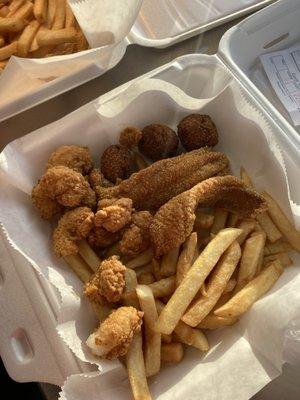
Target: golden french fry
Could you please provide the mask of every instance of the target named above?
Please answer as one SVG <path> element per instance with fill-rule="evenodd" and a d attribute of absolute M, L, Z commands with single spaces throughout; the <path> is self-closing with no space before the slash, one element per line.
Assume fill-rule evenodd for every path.
<path fill-rule="evenodd" d="M 47 15 L 47 21 L 46 26 L 47 24 L 48 29 L 51 29 L 53 25 L 55 17 L 57 2 L 57 0 L 48 0 Z"/>
<path fill-rule="evenodd" d="M 221 297 L 220 297 L 215 306 L 213 310 L 220 308 L 221 306 L 228 302 L 231 297 L 232 297 L 232 293 L 230 292 L 224 293 L 224 291 Z"/>
<path fill-rule="evenodd" d="M 154 297 L 160 297 L 169 296 L 174 293 L 175 287 L 175 276 L 170 276 L 172 277 L 165 278 L 151 284 L 147 286 L 149 286 L 153 293 Z"/>
<path fill-rule="evenodd" d="M 34 5 L 33 12 L 35 17 L 38 22 L 42 23 L 46 22 L 47 18 L 47 0 L 35 0 Z"/>
<path fill-rule="evenodd" d="M 84 35 L 81 30 L 78 32 L 77 33 L 77 42 L 76 40 L 77 48 L 77 52 L 83 51 L 89 48 L 88 42 L 87 41 Z"/>
<path fill-rule="evenodd" d="M 65 26 L 67 28 L 71 27 L 75 27 L 75 21 L 76 23 L 75 17 L 68 3 L 66 3 L 66 7 Z"/>
<path fill-rule="evenodd" d="M 267 256 L 263 258 L 263 265 L 266 266 L 274 261 L 279 260 L 282 265 L 282 266 L 286 267 L 292 265 L 293 263 L 292 259 L 291 259 L 287 253 L 283 252 L 281 253 L 279 253 Z"/>
<path fill-rule="evenodd" d="M 34 20 L 27 25 L 23 31 L 19 39 L 18 38 L 17 49 L 17 55 L 20 57 L 26 57 L 28 54 L 31 45 L 34 38 L 39 27 L 39 22 Z"/>
<path fill-rule="evenodd" d="M 223 317 L 238 317 L 243 314 L 262 296 L 273 286 L 283 272 L 283 268 L 280 262 L 275 261 L 267 267 L 255 278 L 251 281 L 240 291 L 235 295 L 225 304 L 221 307 L 214 311 L 214 314 Z"/>
<path fill-rule="evenodd" d="M 147 382 L 146 373 L 143 354 L 142 343 L 142 335 L 140 331 L 139 333 L 135 334 L 131 344 L 126 355 L 126 364 L 130 383 L 134 399 L 137 400 L 152 400 L 151 394 L 150 394 Z"/>
<path fill-rule="evenodd" d="M 160 275 L 163 277 L 168 277 L 176 274 L 177 263 L 179 254 L 179 247 L 178 247 L 168 252 L 170 253 L 165 254 L 162 259 L 160 271 Z"/>
<path fill-rule="evenodd" d="M 101 262 L 100 258 L 97 255 L 87 242 L 86 240 L 82 240 L 79 244 L 79 253 L 80 255 L 85 261 L 93 271 L 96 271 L 99 266 Z"/>
<path fill-rule="evenodd" d="M 188 325 L 182 321 L 179 321 L 174 330 L 176 338 L 181 342 L 188 345 L 192 346 L 202 351 L 208 351 L 209 349 L 209 345 L 206 337 L 203 332 L 198 329 L 192 328 Z"/>
<path fill-rule="evenodd" d="M 157 299 L 155 299 L 156 308 L 159 315 L 165 306 L 165 304 L 161 301 Z M 172 335 L 168 335 L 162 334 L 161 335 L 162 342 L 167 343 L 171 343 L 172 341 Z"/>
<path fill-rule="evenodd" d="M 113 309 L 110 304 L 105 305 L 99 304 L 95 302 L 91 302 L 91 305 L 100 323 L 101 322 L 107 318 L 107 317 Z"/>
<path fill-rule="evenodd" d="M 4 17 L 6 18 L 0 17 L 0 32 L 17 32 L 21 31 L 24 27 L 25 25 L 24 21 L 18 18 L 14 17 Z"/>
<path fill-rule="evenodd" d="M 148 285 L 154 282 L 155 280 L 155 279 L 151 272 L 144 272 L 138 276 L 138 283 L 141 284 Z"/>
<path fill-rule="evenodd" d="M 240 245 L 243 244 L 243 243 L 247 237 L 254 229 L 256 224 L 254 220 L 249 219 L 245 219 L 238 223 L 237 228 L 242 230 L 242 232 L 238 239 L 237 240 Z"/>
<path fill-rule="evenodd" d="M 240 175 L 241 179 L 244 183 L 247 186 L 251 188 L 255 187 L 254 186 L 250 177 L 246 170 L 242 167 L 241 167 L 240 171 Z"/>
<path fill-rule="evenodd" d="M 150 272 L 152 275 L 152 264 L 150 263 L 148 264 L 143 266 L 135 269 L 136 276 L 139 278 L 139 276 L 145 273 Z"/>
<path fill-rule="evenodd" d="M 262 229 L 266 234 L 269 241 L 273 243 L 280 239 L 282 236 L 280 232 L 269 216 L 267 212 L 266 212 L 259 214 L 257 217 L 259 224 Z"/>
<path fill-rule="evenodd" d="M 239 218 L 238 214 L 230 213 L 229 214 L 226 226 L 229 227 L 235 227 L 239 219 Z"/>
<path fill-rule="evenodd" d="M 263 192 L 262 195 L 267 202 L 269 215 L 277 227 L 296 251 L 300 252 L 300 232 L 296 230 L 292 223 L 291 223 L 277 203 L 267 192 Z"/>
<path fill-rule="evenodd" d="M 145 345 L 145 363 L 146 375 L 147 377 L 155 375 L 159 372 L 161 363 L 161 334 L 153 330 L 153 328 L 158 318 L 158 315 L 153 294 L 151 290 L 148 286 L 144 285 L 137 285 L 136 290 L 140 305 L 141 309 L 144 313 L 145 335 L 146 342 Z"/>
<path fill-rule="evenodd" d="M 223 294 L 229 293 L 232 292 L 235 287 L 237 282 L 236 279 L 232 278 L 228 281 L 228 282 L 223 292 Z"/>
<path fill-rule="evenodd" d="M 169 335 L 161 334 L 161 339 L 163 343 L 171 343 L 173 340 L 172 335 Z"/>
<path fill-rule="evenodd" d="M 172 332 L 205 280 L 227 248 L 233 243 L 242 232 L 240 229 L 228 228 L 220 231 L 211 241 L 202 252 L 188 272 L 186 276 L 176 290 L 160 315 L 156 324 L 156 330 L 162 333 L 169 334 Z"/>
<path fill-rule="evenodd" d="M 274 243 L 266 243 L 265 249 L 264 251 L 264 255 L 269 255 L 276 254 L 284 252 L 290 251 L 293 249 L 291 245 L 287 242 L 281 240 Z"/>
<path fill-rule="evenodd" d="M 65 43 L 69 43 L 76 42 L 76 29 L 74 28 L 63 28 L 65 29 L 55 30 L 45 30 L 38 32 L 37 37 L 37 43 L 41 46 L 57 45 Z"/>
<path fill-rule="evenodd" d="M 198 328 L 203 329 L 207 329 L 211 330 L 226 326 L 234 325 L 237 321 L 238 323 L 238 318 L 232 317 L 220 317 L 213 314 L 210 314 L 204 318 L 198 326 Z"/>
<path fill-rule="evenodd" d="M 133 152 L 133 158 L 138 170 L 140 171 L 141 170 L 149 166 L 148 165 L 148 164 L 144 158 L 141 154 L 137 152 Z"/>
<path fill-rule="evenodd" d="M 206 297 L 208 296 L 207 289 L 207 287 L 206 282 L 204 282 L 201 287 L 199 291 L 199 293 L 202 295 L 200 296 Z"/>
<path fill-rule="evenodd" d="M 41 31 L 47 29 L 44 26 L 40 25 L 32 42 L 31 45 L 29 52 L 32 53 L 36 52 L 39 48 L 39 46 L 36 39 L 38 33 Z"/>
<path fill-rule="evenodd" d="M 25 2 L 25 0 L 13 0 L 8 7 L 9 9 L 9 16 L 13 15 Z"/>
<path fill-rule="evenodd" d="M 52 29 L 57 30 L 63 29 L 65 25 L 66 8 L 66 4 L 65 0 L 60 0 L 57 2 L 54 20 L 52 27 Z"/>
<path fill-rule="evenodd" d="M 139 309 L 139 302 L 135 291 L 137 284 L 138 284 L 136 275 L 134 270 L 127 269 L 125 275 L 125 287 L 124 292 L 122 296 L 122 301 L 125 306 L 132 306 L 136 308 L 137 309 Z"/>
<path fill-rule="evenodd" d="M 235 240 L 224 253 L 213 271 L 208 285 L 207 286 L 207 296 L 205 297 L 201 296 L 190 308 L 183 316 L 182 319 L 185 323 L 195 328 L 210 312 L 214 307 L 221 296 L 241 257 L 241 250 L 239 245 Z"/>
<path fill-rule="evenodd" d="M 152 270 L 152 272 L 156 280 L 159 281 L 161 279 L 160 270 L 160 265 L 158 261 L 159 260 L 157 260 L 153 258 L 151 262 Z"/>
<path fill-rule="evenodd" d="M 201 211 L 197 210 L 196 211 L 195 213 L 196 217 L 194 224 L 194 229 L 197 231 L 201 229 L 209 229 L 212 227 L 214 220 L 214 215 L 205 213 Z"/>
<path fill-rule="evenodd" d="M 145 251 L 139 254 L 139 255 L 132 259 L 126 264 L 127 268 L 129 268 L 134 269 L 145 265 L 152 261 L 153 257 L 153 252 L 151 248 L 150 248 Z"/>
<path fill-rule="evenodd" d="M 255 236 L 251 236 L 246 240 L 244 245 L 240 264 L 238 273 L 237 282 L 234 292 L 234 294 L 241 290 L 247 283 L 253 279 L 256 274 L 258 268 L 260 268 L 259 263 L 262 260 L 266 237 L 265 233 L 261 232 L 256 234 Z"/>
<path fill-rule="evenodd" d="M 5 6 L 1 8 L 0 11 L 0 17 L 6 17 L 9 13 L 9 8 L 6 6 Z"/>
<path fill-rule="evenodd" d="M 193 263 L 194 256 L 197 249 L 197 233 L 193 232 L 186 240 L 184 244 L 183 245 L 182 250 L 179 256 L 177 264 L 176 281 L 176 286 L 180 286 L 179 285 L 182 281 L 186 275 L 187 271 L 189 270 Z"/>
<path fill-rule="evenodd" d="M 216 209 L 215 211 L 213 224 L 211 228 L 211 233 L 216 234 L 222 229 L 226 226 L 226 223 L 228 215 L 228 211 L 220 209 Z"/>
<path fill-rule="evenodd" d="M 0 61 L 6 60 L 8 58 L 13 55 L 17 53 L 17 49 L 18 45 L 17 42 L 14 42 L 10 44 L 2 47 L 0 49 Z"/>
<path fill-rule="evenodd" d="M 14 17 L 15 17 L 19 18 L 23 20 L 28 19 L 32 16 L 33 12 L 33 5 L 31 2 L 27 2 L 22 6 L 14 13 Z"/>
<path fill-rule="evenodd" d="M 184 349 L 181 343 L 170 343 L 168 344 L 163 344 L 161 348 L 161 358 L 162 362 L 171 363 L 179 363 L 183 358 L 184 353 Z"/>
<path fill-rule="evenodd" d="M 1 34 L 0 37 L 0 47 L 4 46 L 5 42 L 5 40 L 3 36 Z"/>
<path fill-rule="evenodd" d="M 88 282 L 92 274 L 92 272 L 88 266 L 81 258 L 79 255 L 75 254 L 76 255 L 71 255 L 63 257 L 65 261 L 71 268 L 82 282 L 84 283 Z"/>

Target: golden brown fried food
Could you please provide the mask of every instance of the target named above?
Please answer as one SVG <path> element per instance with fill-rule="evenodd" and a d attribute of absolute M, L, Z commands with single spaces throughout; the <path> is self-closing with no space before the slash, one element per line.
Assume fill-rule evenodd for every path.
<path fill-rule="evenodd" d="M 93 168 L 89 174 L 89 177 L 88 177 L 90 185 L 94 191 L 98 187 L 109 187 L 114 186 L 113 183 L 106 179 L 100 170 L 101 169 L 95 168 L 94 169 Z"/>
<path fill-rule="evenodd" d="M 102 227 L 98 228 L 94 226 L 94 227 L 89 234 L 87 239 L 88 239 L 89 244 L 93 247 L 100 248 L 104 248 L 108 247 L 117 242 L 120 240 L 124 231 L 120 230 L 116 232 L 110 232 L 106 230 L 106 229 Z"/>
<path fill-rule="evenodd" d="M 86 342 L 88 346 L 95 355 L 109 359 L 114 359 L 118 357 L 123 356 L 127 353 L 130 344 L 135 333 L 141 331 L 143 312 L 137 310 L 133 307 L 121 307 L 114 311 L 103 321 L 95 332 L 90 335 Z"/>
<path fill-rule="evenodd" d="M 132 198 L 134 207 L 139 210 L 155 210 L 165 203 L 173 197 L 182 192 L 189 189 L 198 183 L 210 177 L 218 175 L 220 173 L 224 174 L 224 170 L 228 170 L 229 165 L 229 161 L 225 154 L 218 152 L 211 152 L 205 149 L 200 149 L 172 158 L 158 161 L 146 168 L 134 174 L 128 179 L 123 181 L 115 187 L 103 189 L 98 193 L 101 198 L 124 197 Z"/>
<path fill-rule="evenodd" d="M 134 168 L 134 164 L 132 156 L 130 152 L 126 147 L 119 145 L 110 145 L 104 152 L 101 158 L 101 171 L 106 179 L 116 184 L 117 178 L 124 179 L 128 178 L 131 174 Z"/>
<path fill-rule="evenodd" d="M 133 149 L 138 146 L 138 144 L 142 136 L 142 133 L 139 128 L 132 126 L 128 126 L 121 132 L 119 140 L 120 145 L 124 146 L 129 149 Z"/>
<path fill-rule="evenodd" d="M 46 166 L 46 170 L 55 166 L 65 166 L 78 172 L 84 175 L 88 174 L 92 168 L 93 162 L 89 149 L 86 147 L 74 145 L 59 146 L 51 155 Z"/>
<path fill-rule="evenodd" d="M 142 211 L 136 212 L 132 215 L 132 223 L 129 228 L 125 231 L 119 244 L 119 249 L 123 255 L 130 257 L 134 257 L 141 253 L 145 250 L 150 246 L 150 239 L 149 228 L 152 221 L 153 217 L 150 212 L 146 211 Z"/>
<path fill-rule="evenodd" d="M 84 293 L 90 300 L 102 304 L 106 302 L 118 302 L 120 299 L 124 289 L 125 285 L 125 277 L 126 267 L 122 264 L 117 256 L 113 256 L 101 262 L 97 270 L 93 275 L 89 281 L 85 284 Z"/>
<path fill-rule="evenodd" d="M 53 242 L 54 250 L 57 256 L 63 257 L 78 253 L 78 245 L 81 240 L 87 237 L 93 226 L 94 214 L 90 208 L 86 207 L 79 207 L 75 209 L 67 212 L 66 212 L 59 221 L 58 225 L 54 231 L 53 236 Z"/>
<path fill-rule="evenodd" d="M 197 206 L 222 208 L 231 211 L 236 212 L 243 217 L 254 216 L 262 211 L 266 210 L 266 201 L 256 192 L 246 187 L 244 183 L 239 179 L 229 175 L 229 176 L 216 177 L 208 179 L 194 186 L 193 188 L 178 195 L 162 206 L 156 214 L 150 228 L 151 240 L 157 257 L 167 253 L 171 250 L 181 245 L 192 231 L 195 219 L 195 210 Z"/>
<path fill-rule="evenodd" d="M 95 206 L 96 200 L 95 192 L 91 188 L 89 184 L 81 174 L 65 166 L 57 166 L 55 167 L 49 168 L 32 191 L 32 199 L 33 203 L 38 209 L 42 217 L 46 219 L 49 219 L 62 210 L 62 206 L 67 207 L 87 206 L 91 208 Z"/>
<path fill-rule="evenodd" d="M 95 226 L 104 228 L 110 232 L 116 232 L 123 228 L 129 223 L 131 219 L 132 209 L 132 200 L 128 198 L 121 198 L 116 200 L 112 199 L 108 199 L 109 203 L 108 204 L 106 199 L 99 201 L 98 206 L 98 210 L 95 216 Z"/>

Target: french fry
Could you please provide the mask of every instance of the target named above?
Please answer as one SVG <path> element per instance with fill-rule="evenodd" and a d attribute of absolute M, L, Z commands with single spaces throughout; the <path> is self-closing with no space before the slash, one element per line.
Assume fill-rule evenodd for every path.
<path fill-rule="evenodd" d="M 222 306 L 229 301 L 229 300 L 232 296 L 232 293 L 230 292 L 224 293 L 224 291 L 221 297 L 220 297 L 215 306 L 213 310 L 220 308 Z"/>
<path fill-rule="evenodd" d="M 144 272 L 138 276 L 138 283 L 141 284 L 148 285 L 154 282 L 155 280 L 151 272 Z"/>
<path fill-rule="evenodd" d="M 47 18 L 47 0 L 35 0 L 34 5 L 33 12 L 36 19 L 36 20 L 42 24 L 42 23 L 46 22 Z"/>
<path fill-rule="evenodd" d="M 76 42 L 76 29 L 74 28 L 63 28 L 65 29 L 55 30 L 46 30 L 40 31 L 37 35 L 37 43 L 41 46 L 48 46 L 59 45 L 59 44 Z"/>
<path fill-rule="evenodd" d="M 71 268 L 82 282 L 84 283 L 88 282 L 92 274 L 92 272 L 86 263 L 82 260 L 80 256 L 76 254 L 77 255 L 71 255 L 63 257 L 65 261 Z"/>
<path fill-rule="evenodd" d="M 282 236 L 280 232 L 269 216 L 267 212 L 263 212 L 257 216 L 257 220 L 259 224 L 263 230 L 266 234 L 269 241 L 273 243 L 280 239 Z"/>
<path fill-rule="evenodd" d="M 262 195 L 267 202 L 269 215 L 277 227 L 287 240 L 292 246 L 296 251 L 300 252 L 300 232 L 295 229 L 293 225 L 286 216 L 275 200 L 266 192 L 263 192 Z"/>
<path fill-rule="evenodd" d="M 291 259 L 287 253 L 283 252 L 281 253 L 279 253 L 267 256 L 263 258 L 263 265 L 266 266 L 276 260 L 280 261 L 281 265 L 285 267 L 292 265 L 293 263 L 292 259 Z"/>
<path fill-rule="evenodd" d="M 184 353 L 184 349 L 181 343 L 170 343 L 168 344 L 163 344 L 161 348 L 161 358 L 162 362 L 171 363 L 179 363 L 183 358 Z"/>
<path fill-rule="evenodd" d="M 27 2 L 17 10 L 14 14 L 14 16 L 23 20 L 28 19 L 32 16 L 33 12 L 33 5 L 31 2 Z"/>
<path fill-rule="evenodd" d="M 8 62 L 8 60 L 3 60 L 5 61 L 0 61 L 0 73 L 2 73 L 2 72 L 6 66 Z"/>
<path fill-rule="evenodd" d="M 156 308 L 159 316 L 165 306 L 165 304 L 161 301 L 157 299 L 155 299 Z M 172 335 L 161 334 L 161 338 L 162 342 L 167 343 L 171 343 L 172 341 Z"/>
<path fill-rule="evenodd" d="M 92 307 L 99 321 L 100 322 L 101 322 L 106 319 L 113 309 L 109 304 L 104 305 L 96 303 L 97 302 L 91 302 Z"/>
<path fill-rule="evenodd" d="M 77 32 L 76 41 L 77 52 L 83 51 L 89 48 L 88 42 L 87 41 L 82 31 L 78 31 L 80 32 Z"/>
<path fill-rule="evenodd" d="M 5 40 L 3 36 L 1 34 L 0 37 L 0 47 L 4 46 L 5 42 Z"/>
<path fill-rule="evenodd" d="M 162 259 L 160 271 L 160 275 L 163 277 L 168 277 L 176 274 L 177 263 L 179 254 L 179 247 L 172 249 L 169 253 L 168 253 L 163 256 Z"/>
<path fill-rule="evenodd" d="M 264 251 L 264 255 L 268 255 L 277 254 L 279 253 L 291 251 L 293 249 L 291 245 L 289 243 L 282 240 L 274 243 L 266 243 L 265 249 Z"/>
<path fill-rule="evenodd" d="M 228 281 L 228 282 L 223 292 L 223 294 L 226 294 L 232 292 L 235 287 L 237 282 L 236 279 L 232 278 Z"/>
<path fill-rule="evenodd" d="M 139 276 L 145 273 L 150 272 L 152 275 L 152 264 L 150 263 L 148 264 L 143 266 L 135 269 L 135 272 L 138 279 L 139 277 Z"/>
<path fill-rule="evenodd" d="M 137 285 L 136 290 L 140 305 L 141 309 L 144 313 L 145 335 L 145 362 L 146 376 L 149 377 L 155 375 L 159 372 L 161 364 L 161 334 L 153 330 L 154 325 L 158 319 L 158 315 L 153 294 L 151 290 L 148 286 L 144 285 Z"/>
<path fill-rule="evenodd" d="M 135 334 L 130 346 L 126 355 L 126 364 L 130 383 L 134 399 L 137 400 L 152 400 L 151 394 L 150 394 L 147 382 L 146 373 L 143 354 L 142 343 L 142 335 L 140 331 L 139 333 Z"/>
<path fill-rule="evenodd" d="M 258 268 L 260 268 L 259 263 L 262 260 L 266 237 L 265 233 L 261 232 L 263 233 L 258 233 L 254 236 L 250 236 L 245 242 L 243 250 L 240 264 L 238 272 L 237 283 L 234 292 L 234 294 L 241 290 L 247 283 L 253 279 L 256 274 Z"/>
<path fill-rule="evenodd" d="M 170 334 L 174 329 L 177 324 L 193 299 L 209 274 L 225 251 L 238 237 L 243 232 L 239 229 L 232 228 L 228 228 L 220 231 L 211 241 L 202 252 L 189 271 L 184 279 L 175 291 L 168 303 L 160 315 L 156 324 L 156 330 L 162 333 Z"/>
<path fill-rule="evenodd" d="M 207 289 L 207 287 L 206 282 L 204 282 L 201 287 L 199 291 L 201 295 L 201 296 L 206 297 L 208 296 Z"/>
<path fill-rule="evenodd" d="M 179 321 L 174 330 L 175 334 L 175 336 L 179 341 L 183 343 L 194 347 L 200 350 L 201 351 L 208 351 L 209 349 L 209 345 L 206 337 L 203 332 L 198 329 L 192 328 L 188 325 L 182 321 Z"/>
<path fill-rule="evenodd" d="M 207 296 L 205 297 L 201 296 L 190 308 L 183 316 L 182 319 L 185 323 L 195 328 L 210 312 L 214 307 L 221 296 L 241 257 L 241 249 L 237 242 L 233 242 L 224 253 L 220 259 L 210 278 L 210 280 L 207 286 Z"/>
<path fill-rule="evenodd" d="M 41 31 L 46 29 L 45 26 L 40 25 L 36 34 L 32 42 L 29 52 L 32 53 L 36 52 L 39 48 L 39 46 L 36 39 L 38 33 Z"/>
<path fill-rule="evenodd" d="M 13 55 L 17 53 L 17 50 L 18 46 L 17 42 L 14 42 L 10 44 L 2 47 L 0 49 L 0 61 L 6 60 L 8 58 Z"/>
<path fill-rule="evenodd" d="M 172 335 L 169 335 L 161 334 L 161 339 L 163 343 L 170 343 L 174 340 L 173 339 Z"/>
<path fill-rule="evenodd" d="M 237 228 L 242 230 L 242 232 L 241 234 L 237 240 L 240 245 L 243 244 L 243 243 L 249 234 L 254 230 L 255 226 L 255 221 L 250 219 L 245 219 L 238 223 Z"/>
<path fill-rule="evenodd" d="M 170 276 L 172 277 L 165 278 L 148 285 L 152 291 L 155 298 L 156 297 L 157 298 L 166 296 L 170 296 L 174 292 L 175 288 L 175 276 Z"/>
<path fill-rule="evenodd" d="M 158 261 L 159 260 L 157 260 L 153 258 L 151 262 L 152 268 L 152 272 L 156 280 L 159 281 L 161 279 L 160 270 L 160 265 Z"/>
<path fill-rule="evenodd" d="M 5 6 L 1 8 L 0 11 L 0 17 L 6 17 L 9 13 L 9 8 L 6 6 Z"/>
<path fill-rule="evenodd" d="M 139 302 L 135 291 L 137 284 L 138 284 L 136 275 L 134 270 L 127 269 L 125 275 L 125 287 L 124 292 L 122 297 L 122 301 L 125 306 L 132 306 L 136 308 L 137 309 L 139 309 Z"/>
<path fill-rule="evenodd" d="M 14 17 L 4 17 L 6 18 L 0 17 L 0 32 L 17 32 L 22 31 L 25 25 L 24 21 L 18 18 Z"/>
<path fill-rule="evenodd" d="M 9 16 L 13 15 L 20 7 L 24 4 L 25 0 L 13 0 L 8 7 L 9 9 Z"/>
<path fill-rule="evenodd" d="M 57 30 L 63 29 L 65 25 L 66 6 L 66 4 L 65 0 L 61 0 L 57 2 L 57 3 L 54 20 L 52 27 L 52 29 Z"/>
<path fill-rule="evenodd" d="M 144 158 L 141 154 L 137 152 L 133 152 L 133 156 L 134 162 L 136 165 L 139 171 L 149 166 L 148 165 L 148 164 Z"/>
<path fill-rule="evenodd" d="M 129 261 L 126 266 L 129 268 L 134 269 L 145 265 L 152 261 L 153 256 L 153 252 L 151 248 L 148 248 L 147 250 L 141 253 L 137 256 Z"/>
<path fill-rule="evenodd" d="M 194 224 L 194 229 L 198 231 L 198 230 L 203 229 L 209 229 L 212 227 L 214 220 L 214 215 L 210 214 L 207 214 L 201 211 L 196 210 L 196 213 L 195 211 L 196 218 Z"/>
<path fill-rule="evenodd" d="M 238 322 L 238 318 L 232 317 L 220 317 L 213 314 L 210 314 L 204 318 L 198 326 L 198 328 L 202 329 L 206 329 L 213 330 L 222 327 L 226 326 L 230 326 Z"/>
<path fill-rule="evenodd" d="M 101 262 L 101 261 L 97 255 L 87 242 L 86 240 L 82 240 L 79 244 L 79 253 L 80 255 L 85 261 L 93 271 L 96 271 L 99 266 Z"/>
<path fill-rule="evenodd" d="M 216 209 L 214 216 L 213 224 L 211 228 L 211 233 L 216 234 L 222 229 L 226 226 L 226 223 L 228 215 L 228 211 L 220 209 Z"/>
<path fill-rule="evenodd" d="M 46 24 L 49 30 L 50 29 L 51 29 L 53 25 L 56 11 L 57 1 L 58 0 L 48 0 L 47 15 L 47 20 Z"/>
<path fill-rule="evenodd" d="M 17 55 L 20 57 L 26 57 L 28 54 L 31 45 L 34 38 L 39 27 L 39 22 L 38 22 L 34 20 L 27 25 L 23 31 L 18 41 L 17 48 Z"/>
<path fill-rule="evenodd" d="M 251 188 L 255 187 L 254 186 L 251 179 L 246 170 L 242 167 L 241 167 L 240 171 L 240 175 L 241 179 L 244 183 L 247 186 Z"/>
<path fill-rule="evenodd" d="M 75 17 L 68 3 L 66 1 L 66 5 L 65 14 L 66 12 L 65 19 L 65 28 L 74 27 L 75 27 L 75 21 L 76 23 Z"/>
<path fill-rule="evenodd" d="M 227 227 L 235 227 L 239 219 L 239 218 L 238 214 L 230 213 L 229 214 L 227 222 Z"/>
<path fill-rule="evenodd" d="M 186 274 L 190 268 L 192 266 L 195 252 L 197 245 L 197 233 L 193 232 L 186 240 L 182 247 L 182 250 L 179 256 L 177 264 L 176 281 L 176 288 L 180 284 L 186 275 Z"/>
<path fill-rule="evenodd" d="M 251 281 L 240 291 L 234 296 L 225 304 L 221 307 L 214 311 L 215 315 L 223 317 L 238 317 L 248 311 L 251 306 L 273 286 L 283 272 L 283 268 L 280 262 L 275 261 L 267 267 L 255 278 Z"/>

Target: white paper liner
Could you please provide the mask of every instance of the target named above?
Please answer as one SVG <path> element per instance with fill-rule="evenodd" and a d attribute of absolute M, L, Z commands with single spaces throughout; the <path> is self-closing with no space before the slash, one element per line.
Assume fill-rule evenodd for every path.
<path fill-rule="evenodd" d="M 129 385 L 124 378 L 124 369 L 118 361 L 111 363 L 97 360 L 89 354 L 84 342 L 96 323 L 88 304 L 81 296 L 81 284 L 64 263 L 57 260 L 51 252 L 51 223 L 41 220 L 31 203 L 29 194 L 43 170 L 50 153 L 59 145 L 73 143 L 89 146 L 96 160 L 108 144 L 117 142 L 120 130 L 129 124 L 140 126 L 156 122 L 165 123 L 174 128 L 182 117 L 189 113 L 198 111 L 211 115 L 219 131 L 220 140 L 217 149 L 225 152 L 230 157 L 233 173 L 238 174 L 241 164 L 248 170 L 258 188 L 268 190 L 279 202 L 287 214 L 299 224 L 299 199 L 295 197 L 292 209 L 289 197 L 287 176 L 280 151 L 275 143 L 273 132 L 263 114 L 254 108 L 236 83 L 232 82 L 223 88 L 215 98 L 202 100 L 193 99 L 171 84 L 156 80 L 145 80 L 131 86 L 125 92 L 98 109 L 93 105 L 88 105 L 56 122 L 13 142 L 5 148 L 0 157 L 1 177 L 4 189 L 0 194 L 0 203 L 2 224 L 11 245 L 25 256 L 37 270 L 48 278 L 60 290 L 62 301 L 57 330 L 64 341 L 81 360 L 96 363 L 103 375 L 89 377 L 73 376 L 67 381 L 62 394 L 63 399 L 81 400 L 87 396 L 92 399 L 130 399 Z M 299 257 L 294 256 L 294 267 L 289 267 L 271 291 L 257 303 L 238 325 L 208 335 L 212 349 L 202 358 L 197 350 L 189 349 L 184 360 L 180 365 L 164 368 L 160 375 L 150 380 L 150 388 L 155 398 L 164 400 L 185 398 L 193 400 L 196 391 L 204 400 L 218 398 L 222 395 L 222 400 L 235 398 L 247 399 L 280 373 L 283 357 L 284 342 L 288 336 L 292 349 L 292 335 L 296 339 L 299 326 L 294 324 L 300 320 L 300 292 Z M 103 383 L 107 388 L 98 393 Z M 293 333 L 289 331 L 294 320 Z"/>

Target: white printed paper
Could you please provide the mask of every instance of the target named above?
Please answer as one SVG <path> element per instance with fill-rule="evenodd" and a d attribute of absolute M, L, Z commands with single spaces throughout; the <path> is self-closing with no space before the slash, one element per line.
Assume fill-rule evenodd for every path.
<path fill-rule="evenodd" d="M 261 55 L 260 58 L 263 66 L 272 86 L 280 100 L 288 112 L 295 126 L 300 125 L 300 44 L 287 49 L 271 53 Z"/>

